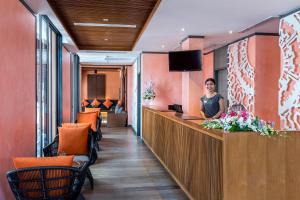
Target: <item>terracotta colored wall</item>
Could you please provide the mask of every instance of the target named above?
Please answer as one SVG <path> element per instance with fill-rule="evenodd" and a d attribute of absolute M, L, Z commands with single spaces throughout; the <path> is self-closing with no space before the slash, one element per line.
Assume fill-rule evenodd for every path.
<path fill-rule="evenodd" d="M 62 96 L 63 104 L 63 110 L 62 108 L 63 116 L 63 122 L 70 122 L 71 118 L 71 80 L 70 78 L 71 74 L 71 70 L 70 55 L 68 51 L 64 48 L 62 50 L 62 92 L 63 98 Z"/>
<path fill-rule="evenodd" d="M 0 0 L 0 11 L 1 15 L 0 22 L 0 58 L 1 62 L 0 73 L 0 90 L 2 103 L 0 105 L 0 182 L 0 200 L 6 200 L 13 199 L 5 175 L 8 170 L 12 169 L 12 157 L 21 156 L 35 156 L 36 126 L 36 110 L 35 105 L 36 89 L 35 78 L 36 80 L 35 49 L 35 17 L 17 0 Z"/>
<path fill-rule="evenodd" d="M 203 90 L 203 86 L 201 85 L 203 81 L 203 72 L 201 71 L 198 71 L 194 72 L 182 72 L 182 102 L 184 114 L 185 113 L 192 115 L 199 115 L 200 113 L 200 99 L 204 92 Z M 194 50 L 201 49 L 203 44 L 203 38 L 191 38 L 186 40 L 185 40 L 182 45 L 182 49 L 185 50 Z"/>
<path fill-rule="evenodd" d="M 120 83 L 121 85 L 120 71 L 101 71 L 103 72 L 98 71 L 98 74 L 105 74 L 106 76 L 106 97 L 108 97 L 111 99 L 119 99 Z M 94 70 L 92 71 L 87 71 L 83 70 L 82 72 L 81 81 L 81 99 L 85 98 L 88 96 L 87 91 L 87 75 L 90 74 L 94 74 Z"/>
<path fill-rule="evenodd" d="M 202 72 L 202 79 L 201 83 L 202 87 L 203 87 L 201 96 L 204 95 L 205 89 L 205 80 L 208 78 L 213 78 L 214 76 L 214 52 L 211 52 L 211 53 L 204 55 L 203 55 Z"/>
<path fill-rule="evenodd" d="M 154 84 L 156 95 L 156 97 L 153 103 L 157 106 L 165 106 L 172 104 L 182 104 L 182 72 L 169 72 L 168 54 L 145 53 L 146 54 L 142 54 L 142 95 L 145 90 L 145 88 L 147 81 L 152 80 Z"/>
<path fill-rule="evenodd" d="M 127 70 L 127 104 L 128 120 L 128 125 L 132 125 L 132 105 L 133 91 L 134 87 L 133 89 L 133 80 L 135 77 L 133 73 L 133 65 L 132 67 L 128 67 Z"/>
<path fill-rule="evenodd" d="M 229 63 L 228 74 L 230 81 L 234 83 L 229 85 L 229 94 L 231 92 L 237 103 L 243 103 L 243 105 L 255 115 L 258 116 L 264 120 L 270 121 L 274 121 L 276 125 L 276 128 L 279 128 L 280 122 L 278 114 L 278 82 L 280 74 L 280 50 L 278 44 L 278 36 L 252 36 L 246 40 L 240 41 L 230 46 L 229 47 Z M 232 74 L 236 73 L 238 69 L 241 70 L 242 77 L 237 78 L 240 74 L 236 74 L 235 80 L 231 80 Z M 239 61 L 237 62 L 240 67 L 234 65 L 233 56 L 237 54 Z M 247 85 L 247 87 L 251 85 L 251 90 L 253 90 L 253 97 L 249 98 L 250 96 L 249 89 L 241 87 Z M 253 70 L 253 74 L 248 74 L 245 72 L 249 72 Z M 231 89 L 231 85 L 236 86 Z M 231 68 L 235 68 L 232 72 Z M 237 53 L 233 51 L 239 51 Z M 245 66 L 248 66 L 246 70 Z"/>
<path fill-rule="evenodd" d="M 280 74 L 280 51 L 278 43 L 279 36 L 255 36 L 256 53 L 255 62 L 255 114 L 265 120 L 275 121 L 276 128 L 280 128 L 280 119 L 278 113 L 278 96 L 279 86 L 278 82 Z"/>

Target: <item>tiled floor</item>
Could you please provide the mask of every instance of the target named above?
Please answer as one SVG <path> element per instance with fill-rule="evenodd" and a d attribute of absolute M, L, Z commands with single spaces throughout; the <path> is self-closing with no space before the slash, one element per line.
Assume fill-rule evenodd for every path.
<path fill-rule="evenodd" d="M 94 190 L 91 190 L 87 180 L 82 192 L 84 196 L 87 200 L 90 199 L 108 200 L 112 199 L 117 200 L 119 199 L 126 200 L 181 200 L 188 199 L 180 188 L 172 179 L 162 166 L 142 142 L 142 141 L 138 139 L 130 128 L 112 128 L 114 129 L 103 128 L 103 138 L 100 143 L 102 149 L 99 153 L 99 159 L 96 164 L 90 167 L 95 180 L 95 186 Z"/>

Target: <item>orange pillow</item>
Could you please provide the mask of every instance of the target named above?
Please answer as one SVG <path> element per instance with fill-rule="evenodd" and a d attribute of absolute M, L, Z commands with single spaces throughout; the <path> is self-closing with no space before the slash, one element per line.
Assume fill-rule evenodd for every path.
<path fill-rule="evenodd" d="M 108 110 L 112 105 L 113 103 L 109 100 L 107 99 L 103 104 Z"/>
<path fill-rule="evenodd" d="M 13 162 L 16 169 L 25 168 L 35 167 L 48 166 L 62 166 L 71 167 L 73 164 L 73 160 L 74 156 L 58 156 L 54 157 L 38 157 L 40 158 L 34 157 L 19 157 L 13 158 Z"/>
<path fill-rule="evenodd" d="M 100 102 L 95 98 L 91 104 L 93 107 L 99 107 L 101 103 L 102 102 Z"/>
<path fill-rule="evenodd" d="M 91 128 L 91 125 L 93 124 L 89 123 L 62 123 L 62 127 L 70 128 L 77 127 L 86 127 Z"/>
<path fill-rule="evenodd" d="M 82 102 L 82 106 L 84 106 L 85 107 L 89 105 L 89 103 L 85 98 Z"/>
<path fill-rule="evenodd" d="M 96 112 L 86 112 L 84 113 L 77 113 L 77 122 L 80 123 L 91 123 L 91 128 L 95 133 L 97 130 L 97 119 L 98 113 Z"/>
<path fill-rule="evenodd" d="M 99 117 L 100 117 L 101 113 L 101 109 L 99 108 L 87 108 L 86 106 L 85 111 L 86 112 L 97 112 Z"/>
<path fill-rule="evenodd" d="M 58 154 L 63 153 L 67 154 L 68 155 L 87 155 L 88 153 L 88 133 L 89 127 L 87 126 L 85 127 L 58 127 L 59 137 Z"/>

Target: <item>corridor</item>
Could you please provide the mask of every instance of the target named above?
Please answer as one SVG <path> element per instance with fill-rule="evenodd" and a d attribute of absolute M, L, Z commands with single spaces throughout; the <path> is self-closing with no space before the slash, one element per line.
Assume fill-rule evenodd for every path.
<path fill-rule="evenodd" d="M 87 200 L 92 199 L 116 200 L 120 199 L 125 200 L 176 200 L 183 200 L 187 198 L 181 189 L 171 178 L 159 162 L 148 149 L 141 140 L 137 139 L 131 128 L 118 128 L 108 129 L 103 129 L 103 140 L 100 142 L 102 150 L 98 154 L 99 158 L 96 164 L 90 167 L 95 180 L 95 186 L 94 190 L 91 190 L 87 180 L 82 190 L 84 196 Z"/>

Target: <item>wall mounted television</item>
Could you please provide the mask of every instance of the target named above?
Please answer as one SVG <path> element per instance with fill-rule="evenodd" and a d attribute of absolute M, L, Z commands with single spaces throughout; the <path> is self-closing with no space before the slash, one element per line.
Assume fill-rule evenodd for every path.
<path fill-rule="evenodd" d="M 190 51 L 177 51 L 169 52 L 169 71 L 200 71 L 202 66 L 201 57 L 201 51 L 199 50 L 192 50 Z"/>

